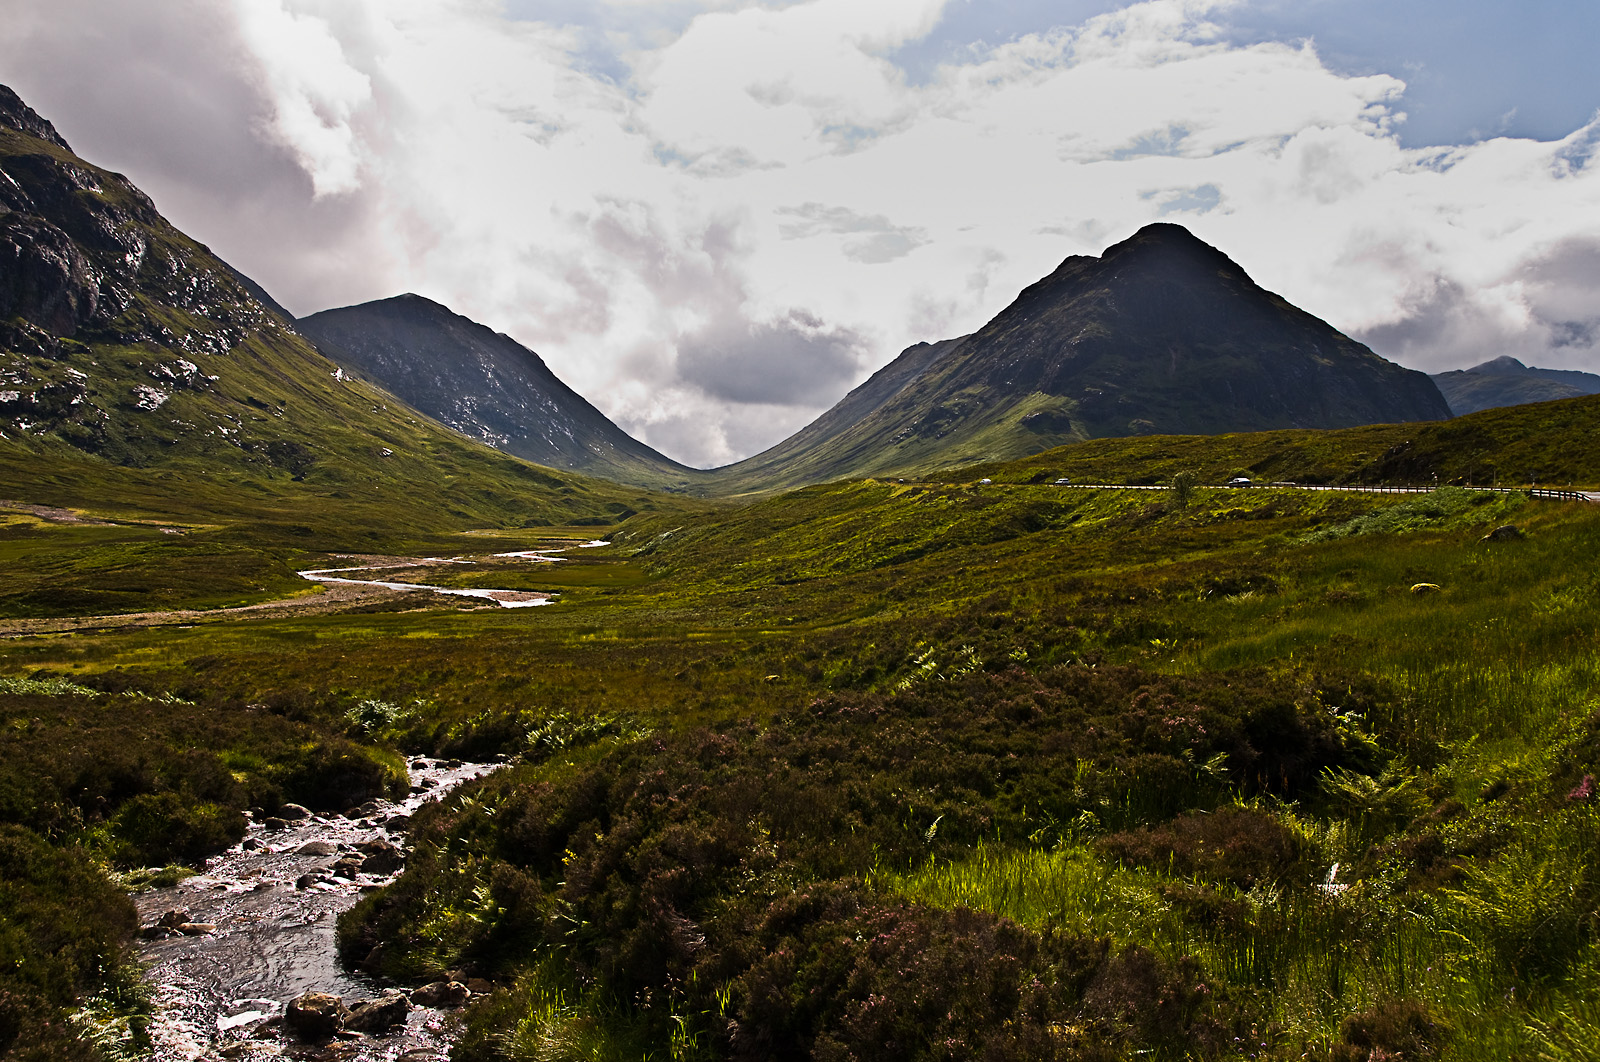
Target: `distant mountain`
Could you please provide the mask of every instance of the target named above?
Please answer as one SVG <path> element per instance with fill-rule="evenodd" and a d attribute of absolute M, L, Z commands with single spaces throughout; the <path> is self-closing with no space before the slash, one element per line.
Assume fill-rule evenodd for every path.
<path fill-rule="evenodd" d="M 703 472 L 680 465 L 627 434 L 553 374 L 537 354 L 513 340 L 425 298 L 411 294 L 318 313 L 297 321 L 296 328 L 342 366 L 379 384 L 425 414 L 474 439 L 533 462 L 641 486 L 682 490 Z"/>
<path fill-rule="evenodd" d="M 895 474 L 1020 457 L 1084 438 L 1142 434 L 1206 434 L 1286 428 L 1331 428 L 1377 423 L 1447 419 L 1451 410 L 1427 375 L 1397 366 L 1323 322 L 1255 284 L 1237 264 L 1178 225 L 1155 223 L 1101 255 L 1070 257 L 976 333 L 938 344 L 914 346 L 851 393 L 815 423 L 764 453 L 713 472 L 714 482 L 724 490 L 755 490 L 855 476 Z"/>
<path fill-rule="evenodd" d="M 287 507 L 289 498 L 318 499 L 319 511 L 386 506 L 380 524 L 429 512 L 466 525 L 599 521 L 629 509 L 638 493 L 529 465 L 467 440 L 404 406 L 387 392 L 352 378 L 299 335 L 265 292 L 163 219 L 149 198 L 124 177 L 80 160 L 54 128 L 8 89 L 0 85 L 0 497 L 42 502 L 115 484 L 139 483 L 138 491 L 233 499 L 241 506 Z"/>
<path fill-rule="evenodd" d="M 1558 370 L 1530 367 L 1510 356 L 1502 356 L 1468 369 L 1435 374 L 1431 377 L 1457 416 L 1492 408 L 1569 398 L 1600 393 L 1600 375 L 1571 370 Z"/>

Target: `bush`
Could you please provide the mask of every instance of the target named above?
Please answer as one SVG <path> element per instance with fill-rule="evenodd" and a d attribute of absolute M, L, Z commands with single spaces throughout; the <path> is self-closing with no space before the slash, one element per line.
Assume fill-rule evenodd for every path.
<path fill-rule="evenodd" d="M 1412 1000 L 1394 1000 L 1344 1018 L 1339 1031 L 1340 1042 L 1332 1050 L 1331 1062 L 1418 1062 L 1438 1058 L 1443 1045 L 1448 1038 L 1448 1030 L 1431 1016 L 1424 1006 Z"/>
<path fill-rule="evenodd" d="M 164 866 L 170 863 L 199 863 L 211 854 L 231 846 L 242 838 L 246 828 L 245 819 L 239 811 L 211 803 L 195 802 L 177 794 L 168 792 L 157 794 L 142 794 L 124 803 L 111 823 L 114 860 L 121 865 L 135 867 Z"/>
<path fill-rule="evenodd" d="M 1147 827 L 1103 837 L 1096 845 L 1103 856 L 1128 863 L 1246 889 L 1259 885 L 1311 881 L 1303 839 L 1269 813 L 1233 805 L 1210 813 L 1192 813 L 1157 827 Z"/>
<path fill-rule="evenodd" d="M 88 1059 L 94 1056 L 73 1039 L 63 1011 L 102 984 L 125 959 L 125 947 L 137 923 L 133 905 L 80 850 L 56 847 L 21 827 L 0 825 L 0 1055 L 9 1058 L 49 1060 Z"/>

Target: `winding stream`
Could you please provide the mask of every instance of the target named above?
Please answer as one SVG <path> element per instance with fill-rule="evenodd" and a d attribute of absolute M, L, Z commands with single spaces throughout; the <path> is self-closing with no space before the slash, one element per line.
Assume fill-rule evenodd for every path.
<path fill-rule="evenodd" d="M 399 804 L 378 800 L 362 806 L 360 818 L 312 815 L 295 822 L 262 818 L 252 822 L 242 843 L 207 862 L 205 871 L 172 887 L 135 895 L 142 925 L 153 927 L 172 912 L 181 912 L 181 922 L 214 926 L 211 931 L 140 942 L 157 1008 L 149 1029 L 159 1062 L 216 1062 L 287 1057 L 378 1062 L 435 1062 L 446 1058 L 450 1042 L 448 1013 L 423 1006 L 412 1009 L 405 1024 L 383 1034 L 342 1033 L 329 1046 L 312 1046 L 285 1040 L 277 1022 L 287 1001 L 309 990 L 343 996 L 346 1002 L 380 997 L 384 984 L 340 967 L 334 948 L 337 916 L 398 873 L 371 874 L 329 866 L 340 858 L 358 853 L 358 846 L 382 839 L 404 849 L 403 827 L 418 808 L 459 784 L 493 770 L 497 765 L 414 759 L 411 794 Z"/>
<path fill-rule="evenodd" d="M 534 607 L 550 604 L 556 596 L 550 592 L 471 588 L 451 588 L 432 585 L 376 580 L 362 580 L 339 577 L 330 573 L 418 567 L 417 563 L 406 563 L 340 568 L 304 570 L 296 572 L 300 577 L 315 582 L 372 586 L 403 591 L 424 591 L 447 595 L 487 599 L 506 608 Z M 427 563 L 469 564 L 473 562 L 427 558 Z M 527 558 L 553 561 L 560 559 L 529 553 Z"/>

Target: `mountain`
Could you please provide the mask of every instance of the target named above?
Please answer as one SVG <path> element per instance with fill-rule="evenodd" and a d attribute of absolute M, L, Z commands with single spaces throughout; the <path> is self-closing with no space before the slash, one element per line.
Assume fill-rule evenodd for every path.
<path fill-rule="evenodd" d="M 1457 416 L 1492 408 L 1540 402 L 1600 393 L 1600 375 L 1571 370 L 1556 370 L 1530 367 L 1510 356 L 1502 356 L 1468 369 L 1435 374 L 1431 377 Z"/>
<path fill-rule="evenodd" d="M 214 511 L 255 512 L 263 521 L 315 510 L 330 526 L 378 528 L 433 518 L 460 526 L 608 520 L 636 506 L 637 492 L 530 465 L 464 439 L 369 384 L 352 378 L 300 336 L 260 288 L 168 223 L 129 179 L 80 160 L 54 128 L 8 89 L 0 86 L 0 497 L 59 505 L 199 506 L 202 497 Z"/>
<path fill-rule="evenodd" d="M 1099 256 L 1071 256 L 977 332 L 957 339 L 911 347 L 813 424 L 770 450 L 712 473 L 718 486 L 729 491 L 763 489 L 856 476 L 896 474 L 1020 457 L 1073 441 L 1098 437 L 1147 434 L 1207 434 L 1287 428 L 1333 428 L 1375 423 L 1447 419 L 1451 410 L 1427 375 L 1397 366 L 1323 322 L 1255 284 L 1237 264 L 1178 225 L 1154 223 Z"/>
<path fill-rule="evenodd" d="M 423 297 L 408 295 L 318 313 L 296 321 L 296 329 L 342 366 L 375 382 L 425 414 L 476 440 L 536 463 L 641 486 L 682 489 L 703 472 L 676 463 L 623 431 L 553 374 L 537 354 L 513 340 Z"/>

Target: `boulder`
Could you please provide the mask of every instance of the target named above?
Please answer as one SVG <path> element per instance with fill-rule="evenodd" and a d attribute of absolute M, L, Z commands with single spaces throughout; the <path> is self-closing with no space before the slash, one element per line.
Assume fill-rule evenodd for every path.
<path fill-rule="evenodd" d="M 300 821 L 311 817 L 311 812 L 303 806 L 292 803 L 286 803 L 279 809 L 277 817 L 290 821 Z"/>
<path fill-rule="evenodd" d="M 1410 593 L 1417 595 L 1421 595 L 1438 593 L 1442 591 L 1442 587 L 1438 584 L 1429 582 L 1420 582 L 1410 587 Z"/>
<path fill-rule="evenodd" d="M 386 875 L 399 870 L 404 864 L 404 854 L 395 846 L 387 841 L 377 840 L 360 845 L 360 850 L 365 854 L 359 868 L 362 872 L 375 875 Z"/>
<path fill-rule="evenodd" d="M 462 1006 L 471 998 L 471 992 L 465 985 L 455 981 L 439 981 L 420 987 L 412 992 L 410 1001 L 418 1005 L 438 1008 Z"/>
<path fill-rule="evenodd" d="M 296 850 L 296 855 L 323 856 L 328 856 L 336 854 L 338 850 L 338 846 L 332 842 L 326 841 L 313 841 L 305 844 Z"/>
<path fill-rule="evenodd" d="M 157 925 L 169 928 L 174 928 L 181 924 L 191 921 L 190 913 L 185 909 L 171 909 L 163 914 L 158 920 Z"/>
<path fill-rule="evenodd" d="M 1520 540 L 1525 537 L 1525 533 L 1519 528 L 1514 525 L 1503 525 L 1496 528 L 1483 537 L 1480 541 L 1485 542 L 1503 542 Z"/>
<path fill-rule="evenodd" d="M 355 1003 L 350 1010 L 350 1016 L 345 1023 L 346 1029 L 370 1033 L 379 1033 L 405 1023 L 411 1006 L 404 995 L 396 990 L 391 990 L 379 999 Z"/>
<path fill-rule="evenodd" d="M 288 1002 L 283 1019 L 284 1027 L 291 1036 L 304 1041 L 320 1041 L 330 1039 L 343 1027 L 350 1014 L 340 997 L 325 993 L 307 992 Z"/>
<path fill-rule="evenodd" d="M 206 923 L 185 922 L 174 927 L 181 935 L 190 936 L 208 935 L 216 931 L 216 924 Z"/>
<path fill-rule="evenodd" d="M 271 831 L 280 831 L 288 828 L 289 823 L 288 820 L 275 816 L 271 816 L 263 819 L 263 825 L 266 830 Z"/>

